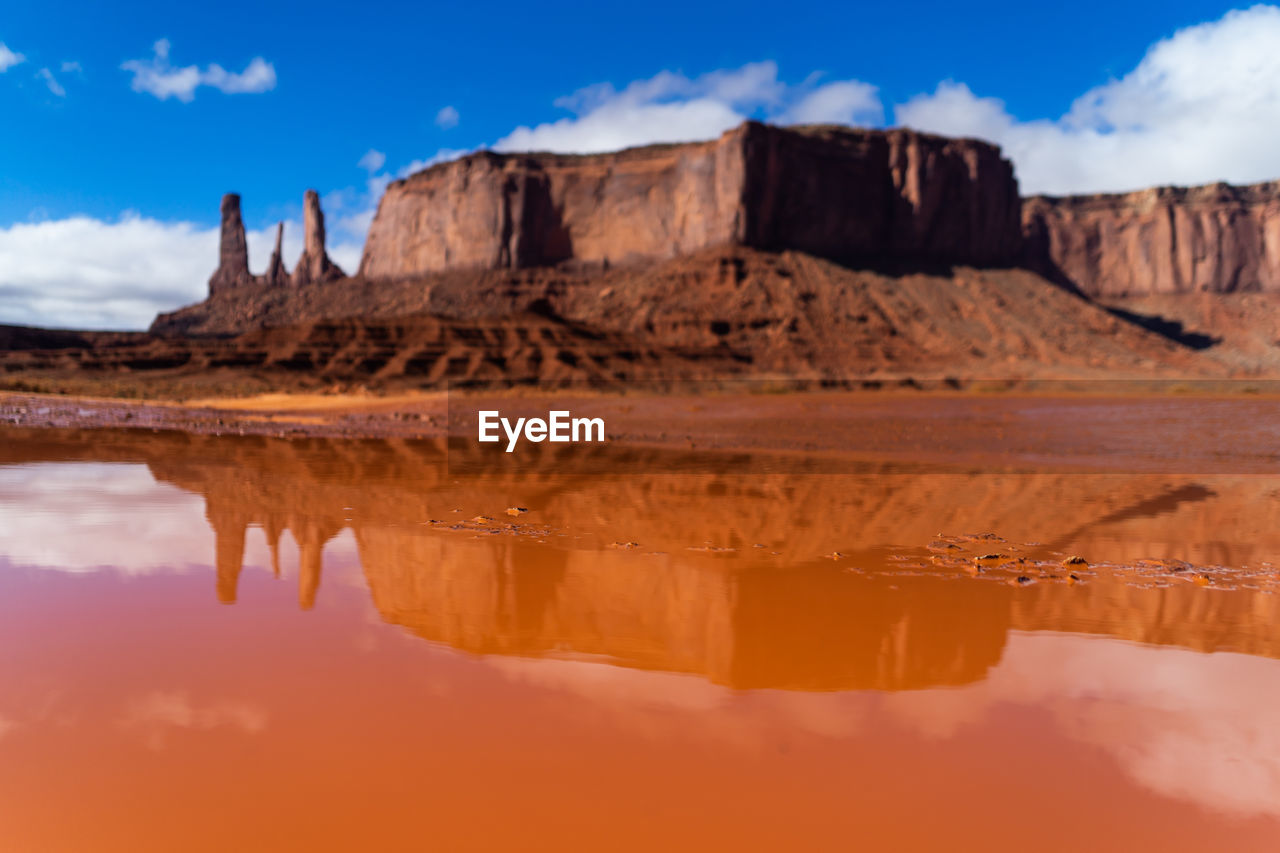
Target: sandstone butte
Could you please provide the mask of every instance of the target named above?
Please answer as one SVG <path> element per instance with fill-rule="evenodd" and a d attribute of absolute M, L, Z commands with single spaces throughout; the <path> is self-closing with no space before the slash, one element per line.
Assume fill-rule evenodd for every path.
<path fill-rule="evenodd" d="M 733 245 L 765 250 L 793 250 L 845 263 L 902 261 L 1002 266 L 1016 262 L 1020 246 L 1020 201 L 1012 167 L 994 145 L 899 130 L 865 130 L 828 126 L 783 129 L 749 121 L 711 141 L 636 148 L 608 154 L 580 155 L 475 153 L 390 184 L 382 199 L 366 242 L 359 273 L 367 280 L 404 279 L 457 270 L 516 269 L 570 263 L 604 266 L 662 260 L 717 246 Z"/>

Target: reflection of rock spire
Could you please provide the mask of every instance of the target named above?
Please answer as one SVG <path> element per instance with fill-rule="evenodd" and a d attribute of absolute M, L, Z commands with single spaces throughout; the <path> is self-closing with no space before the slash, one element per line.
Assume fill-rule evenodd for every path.
<path fill-rule="evenodd" d="M 285 526 L 277 517 L 272 516 L 262 525 L 265 534 L 270 552 L 273 576 L 278 579 L 281 575 L 279 552 L 280 538 Z"/>
<path fill-rule="evenodd" d="M 236 602 L 237 595 L 238 579 L 243 565 L 247 525 L 240 521 L 235 520 L 222 513 L 209 513 L 208 518 L 215 532 L 215 559 L 217 578 L 216 582 L 217 596 L 220 603 L 229 604 Z"/>
<path fill-rule="evenodd" d="M 321 580 L 323 551 L 324 544 L 341 530 L 341 525 L 324 524 L 314 519 L 308 519 L 301 526 L 294 524 L 290 525 L 295 539 L 299 547 L 299 604 L 302 610 L 309 610 L 314 607 Z"/>

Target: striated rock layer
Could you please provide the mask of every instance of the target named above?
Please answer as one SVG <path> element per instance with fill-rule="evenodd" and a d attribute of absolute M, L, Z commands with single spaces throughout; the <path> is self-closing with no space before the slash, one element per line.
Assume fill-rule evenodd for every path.
<path fill-rule="evenodd" d="M 1020 246 L 1018 189 L 1010 163 L 990 144 L 898 130 L 861 130 L 827 125 L 785 129 L 749 121 L 712 141 L 636 148 L 608 154 L 582 155 L 477 153 L 429 169 L 389 185 L 369 232 L 359 272 L 368 280 L 403 279 L 456 270 L 514 269 L 573 262 L 604 266 L 665 259 L 712 247 L 735 245 L 771 250 L 791 249 L 839 261 L 899 261 L 1007 266 L 1017 260 Z"/>
<path fill-rule="evenodd" d="M 1190 188 L 1162 187 L 1124 194 L 1027 198 L 1022 211 L 1026 264 L 1051 279 L 1097 298 L 1200 292 L 1224 293 L 1280 290 L 1280 181 L 1246 186 L 1219 184 Z"/>

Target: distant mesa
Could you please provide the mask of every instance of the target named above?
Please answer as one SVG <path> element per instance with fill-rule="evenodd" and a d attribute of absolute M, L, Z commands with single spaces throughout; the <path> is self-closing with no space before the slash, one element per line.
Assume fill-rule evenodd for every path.
<path fill-rule="evenodd" d="M 1106 298 L 1201 292 L 1224 293 L 1280 290 L 1280 181 L 1244 186 L 1221 183 L 1189 188 L 1163 187 L 1128 193 L 1056 197 L 1036 196 L 1022 202 L 1027 265 L 1054 281 L 1067 283 L 1088 296 Z"/>
<path fill-rule="evenodd" d="M 209 292 L 211 296 L 236 288 L 252 285 L 273 287 L 286 286 L 295 287 L 343 278 L 346 274 L 328 257 L 325 245 L 325 226 L 318 195 L 315 190 L 308 189 L 304 196 L 304 250 L 293 272 L 289 273 L 282 259 L 283 223 L 278 223 L 274 250 L 264 274 L 257 276 L 250 274 L 247 242 L 240 207 L 240 195 L 233 193 L 224 194 L 221 204 L 221 218 L 219 264 L 209 281 Z"/>

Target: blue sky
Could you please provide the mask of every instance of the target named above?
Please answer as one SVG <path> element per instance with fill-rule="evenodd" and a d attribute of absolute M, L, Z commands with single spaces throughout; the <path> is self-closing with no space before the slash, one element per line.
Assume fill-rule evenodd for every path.
<path fill-rule="evenodd" d="M 152 309 L 198 298 L 212 260 L 175 258 L 140 267 L 126 256 L 158 241 L 185 256 L 205 251 L 223 191 L 242 192 L 247 226 L 264 234 L 276 220 L 298 220 L 304 188 L 323 193 L 339 260 L 353 266 L 372 206 L 385 181 L 433 158 L 482 146 L 580 149 L 711 135 L 746 114 L 782 122 L 814 119 L 911 126 L 992 138 L 1010 152 L 1025 188 L 1058 192 L 1129 189 L 1148 184 L 1280 178 L 1280 160 L 1258 119 L 1279 116 L 1280 75 L 1267 56 L 1280 56 L 1280 11 L 1263 7 L 1229 16 L 1230 4 L 1197 2 L 767 4 L 685 2 L 636 6 L 515 4 L 264 3 L 10 3 L 0 20 L 0 321 L 139 326 Z M 99 238 L 110 243 L 99 257 L 51 267 L 38 258 L 69 237 L 88 252 Z"/>

